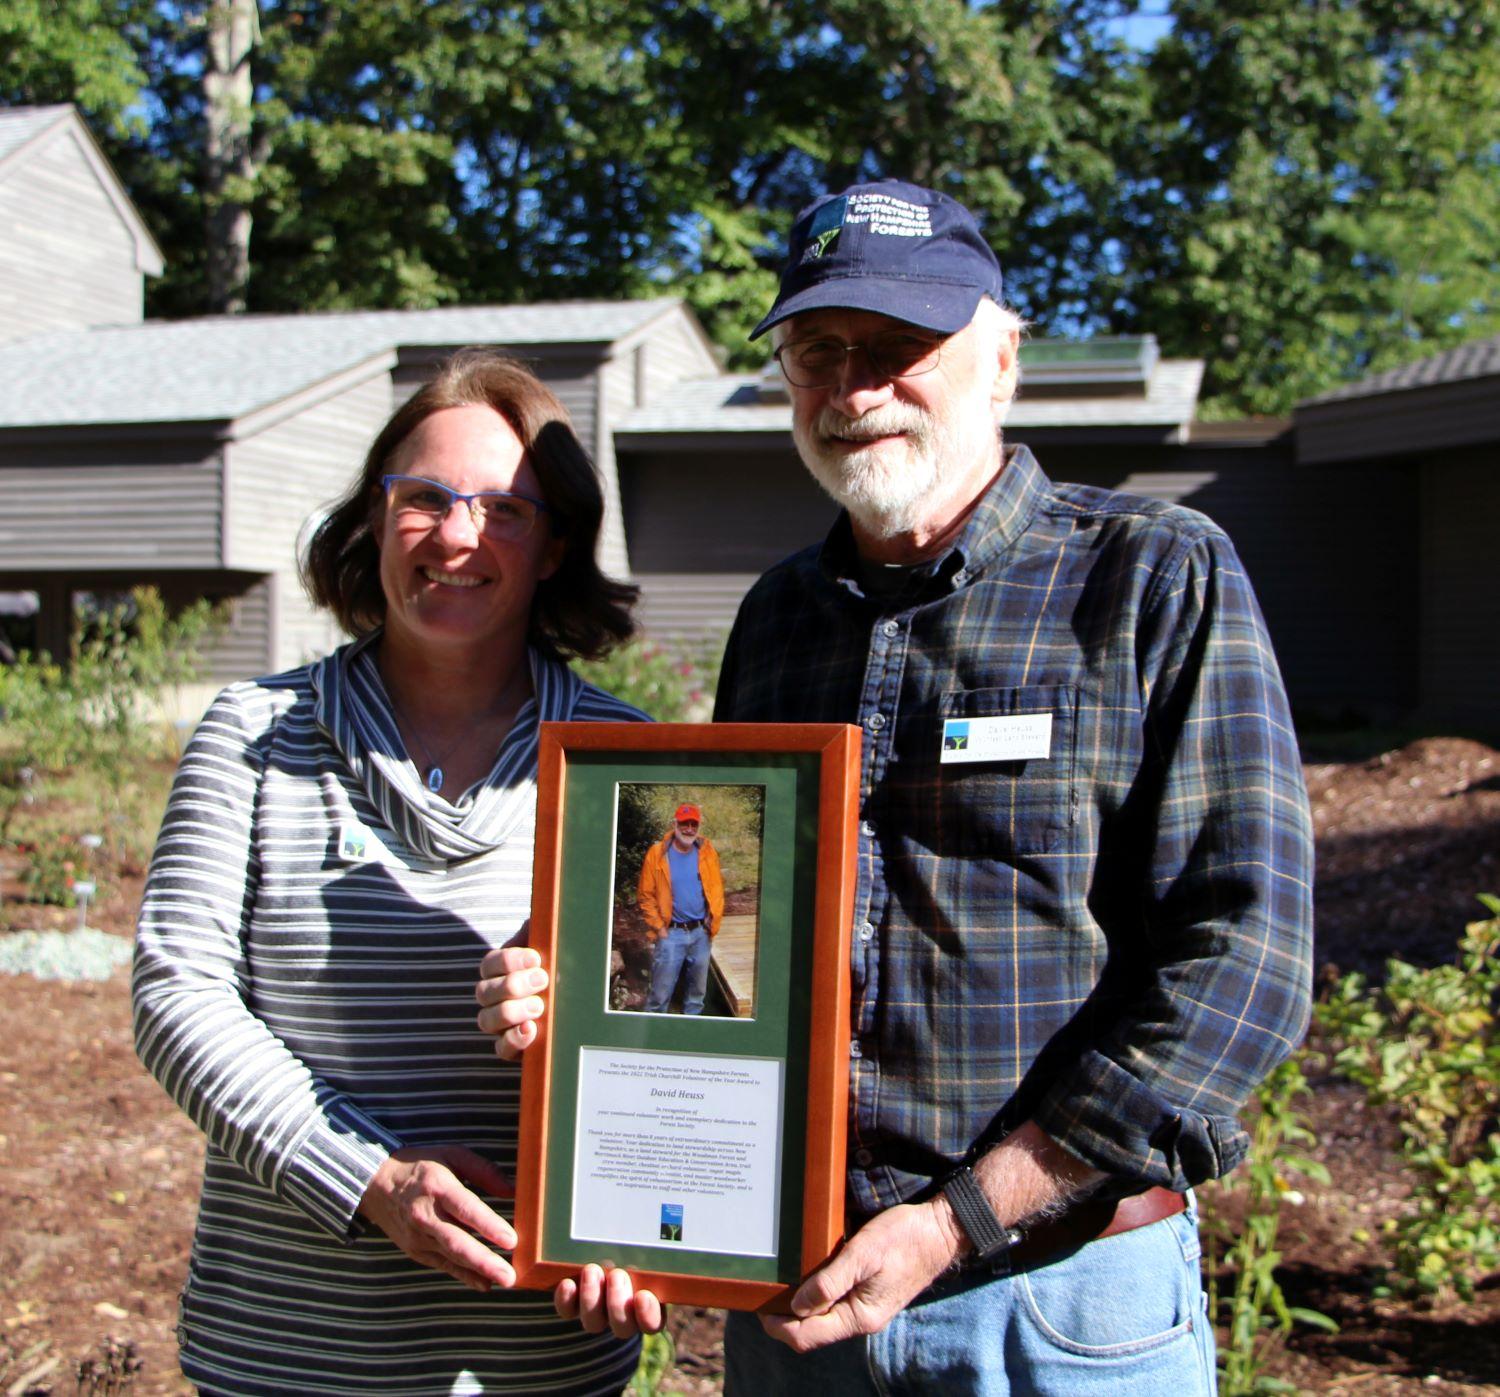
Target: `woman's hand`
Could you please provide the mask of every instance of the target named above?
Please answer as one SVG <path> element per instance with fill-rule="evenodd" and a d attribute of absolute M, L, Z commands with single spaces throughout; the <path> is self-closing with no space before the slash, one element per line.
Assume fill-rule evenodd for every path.
<path fill-rule="evenodd" d="M 540 993 L 551 983 L 537 952 L 526 945 L 529 921 L 508 944 L 483 956 L 476 996 L 482 1007 L 477 1019 L 481 1030 L 497 1036 L 496 1052 L 504 1059 L 514 1059 L 535 1041 L 545 1002 Z M 627 1271 L 590 1264 L 583 1267 L 577 1279 L 560 1281 L 554 1292 L 554 1303 L 560 1317 L 577 1320 L 589 1333 L 603 1333 L 607 1328 L 620 1338 L 659 1332 L 665 1323 L 666 1309 L 651 1291 L 636 1291 Z"/>
<path fill-rule="evenodd" d="M 476 997 L 482 1007 L 477 1019 L 480 1030 L 498 1037 L 496 1052 L 502 1058 L 512 1060 L 533 1043 L 538 1033 L 537 1021 L 544 1012 L 545 1002 L 540 994 L 550 984 L 547 972 L 542 969 L 539 953 L 524 944 L 530 922 L 504 947 L 488 952 L 481 962 Z"/>
<path fill-rule="evenodd" d="M 458 1146 L 403 1148 L 387 1158 L 368 1185 L 358 1210 L 412 1260 L 445 1273 L 480 1292 L 513 1286 L 516 1275 L 509 1262 L 490 1248 L 514 1249 L 517 1240 L 514 1228 L 467 1185 L 500 1198 L 513 1196 L 513 1184 L 495 1165 L 470 1149 Z"/>
<path fill-rule="evenodd" d="M 635 1291 L 629 1272 L 619 1268 L 606 1269 L 592 1263 L 583 1267 L 576 1282 L 570 1279 L 560 1282 L 554 1292 L 554 1303 L 559 1315 L 566 1319 L 577 1319 L 589 1333 L 602 1333 L 608 1327 L 617 1338 L 626 1339 L 638 1333 L 653 1334 L 662 1330 L 668 1312 L 652 1291 Z"/>

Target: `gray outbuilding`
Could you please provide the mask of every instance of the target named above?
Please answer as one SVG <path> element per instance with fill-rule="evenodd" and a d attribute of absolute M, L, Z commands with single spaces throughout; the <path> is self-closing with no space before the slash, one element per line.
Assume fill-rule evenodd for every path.
<path fill-rule="evenodd" d="M 824 533 L 835 512 L 801 467 L 790 439 L 790 407 L 777 373 L 724 374 L 694 315 L 677 299 L 143 321 L 143 278 L 162 269 L 157 246 L 72 107 L 0 110 L 0 635 L 63 655 L 76 602 L 150 582 L 176 605 L 204 595 L 232 603 L 232 621 L 212 657 L 211 683 L 295 664 L 337 642 L 329 621 L 311 610 L 295 578 L 298 545 L 353 474 L 381 421 L 454 349 L 475 343 L 505 348 L 530 361 L 565 401 L 602 474 L 609 504 L 600 562 L 642 584 L 646 628 L 668 644 L 713 648 L 728 628 L 741 595 L 761 570 Z M 1481 341 L 1303 403 L 1291 418 L 1203 424 L 1196 417 L 1201 361 L 1163 359 L 1149 337 L 1029 344 L 1006 436 L 1032 446 L 1048 475 L 1183 502 L 1212 516 L 1233 538 L 1259 594 L 1295 706 L 1302 716 L 1421 720 L 1495 729 L 1500 676 L 1500 598 L 1490 581 L 1500 507 L 1500 336 Z"/>

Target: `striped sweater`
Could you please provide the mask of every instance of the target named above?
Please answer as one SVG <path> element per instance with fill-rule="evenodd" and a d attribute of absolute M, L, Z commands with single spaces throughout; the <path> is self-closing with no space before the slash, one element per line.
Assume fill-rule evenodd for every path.
<path fill-rule="evenodd" d="M 228 688 L 217 699 L 183 754 L 148 880 L 138 930 L 134 983 L 137 1048 L 145 1065 L 209 1137 L 203 1194 L 179 1329 L 183 1372 L 202 1387 L 224 1393 L 599 1393 L 619 1391 L 634 1367 L 636 1347 L 558 1319 L 544 1294 L 473 1290 L 413 1262 L 355 1214 L 365 1187 L 390 1150 L 415 1144 L 467 1144 L 514 1173 L 520 1076 L 475 1026 L 474 984 L 481 954 L 509 939 L 529 912 L 538 719 L 639 720 L 644 716 L 534 653 L 535 698 L 521 711 L 489 777 L 454 805 L 428 793 L 403 751 L 367 639 L 305 669 Z"/>

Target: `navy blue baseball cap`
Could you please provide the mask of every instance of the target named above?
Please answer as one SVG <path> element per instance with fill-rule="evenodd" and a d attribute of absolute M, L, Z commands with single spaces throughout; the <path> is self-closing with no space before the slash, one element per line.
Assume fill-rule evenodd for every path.
<path fill-rule="evenodd" d="M 752 341 L 789 316 L 813 309 L 840 308 L 873 311 L 942 334 L 956 333 L 970 322 L 982 296 L 1001 299 L 1002 279 L 999 262 L 969 211 L 948 195 L 892 178 L 855 186 L 815 201 L 800 213 L 791 231 L 789 255 L 775 304 L 750 335 Z"/>

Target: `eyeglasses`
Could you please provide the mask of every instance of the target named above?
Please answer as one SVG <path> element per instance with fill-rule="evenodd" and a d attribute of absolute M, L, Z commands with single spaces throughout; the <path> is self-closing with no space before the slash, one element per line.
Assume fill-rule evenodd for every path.
<path fill-rule="evenodd" d="M 425 477 L 388 474 L 380 478 L 389 506 L 399 521 L 419 522 L 430 527 L 445 519 L 455 504 L 462 503 L 468 507 L 475 528 L 491 538 L 518 541 L 530 533 L 540 512 L 552 512 L 545 502 L 529 496 L 501 491 L 487 491 L 465 494 Z"/>
<path fill-rule="evenodd" d="M 696 829 L 700 827 L 700 822 L 696 820 L 679 820 L 676 822 L 679 828 L 689 828 Z"/>
<path fill-rule="evenodd" d="M 798 387 L 815 388 L 832 386 L 840 381 L 849 355 L 857 351 L 864 352 L 873 370 L 883 379 L 902 379 L 931 372 L 940 362 L 943 339 L 912 332 L 891 332 L 877 336 L 861 344 L 849 344 L 833 338 L 816 337 L 788 342 L 777 349 L 774 356 L 788 382 Z"/>

